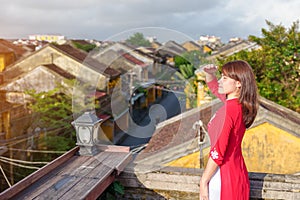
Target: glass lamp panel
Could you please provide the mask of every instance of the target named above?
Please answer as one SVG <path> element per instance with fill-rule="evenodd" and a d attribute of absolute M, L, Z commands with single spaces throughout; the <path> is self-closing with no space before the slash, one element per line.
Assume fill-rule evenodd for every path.
<path fill-rule="evenodd" d="M 83 143 L 85 144 L 89 144 L 91 141 L 91 130 L 87 127 L 79 127 L 78 130 L 79 135 L 77 136 L 79 136 L 79 140 Z"/>

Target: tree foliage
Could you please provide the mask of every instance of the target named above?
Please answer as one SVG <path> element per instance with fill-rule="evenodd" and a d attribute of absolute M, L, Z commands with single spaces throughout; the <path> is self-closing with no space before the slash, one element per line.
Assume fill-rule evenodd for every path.
<path fill-rule="evenodd" d="M 32 110 L 33 116 L 33 127 L 38 127 L 47 132 L 46 137 L 42 137 L 42 141 L 39 141 L 40 144 L 50 150 L 68 150 L 75 146 L 75 142 L 76 140 L 74 128 L 72 127 L 71 122 L 73 121 L 72 110 L 72 101 L 71 97 L 62 91 L 62 85 L 56 88 L 47 92 L 36 93 L 34 90 L 28 91 L 26 92 L 31 96 L 32 100 L 27 107 Z"/>
<path fill-rule="evenodd" d="M 150 47 L 151 45 L 151 43 L 146 39 L 145 38 L 143 34 L 138 32 L 128 38 L 126 41 L 126 43 L 127 43 L 134 46 L 141 47 L 141 46 L 144 47 Z"/>
<path fill-rule="evenodd" d="M 85 51 L 88 52 L 92 51 L 95 47 L 96 49 L 96 45 L 94 44 L 82 44 L 78 42 L 73 42 L 74 46 L 77 48 Z"/>
<path fill-rule="evenodd" d="M 289 29 L 281 25 L 275 25 L 269 21 L 266 21 L 269 30 L 262 28 L 262 38 L 254 36 L 249 36 L 249 40 L 257 43 L 261 48 L 257 50 L 249 51 L 241 51 L 221 61 L 221 64 L 231 60 L 242 59 L 248 61 L 253 68 L 257 81 L 260 95 L 279 104 L 296 111 L 300 113 L 300 93 L 299 89 L 300 69 L 300 44 L 299 21 L 293 23 Z"/>
<path fill-rule="evenodd" d="M 188 79 L 194 76 L 195 76 L 195 72 L 194 74 L 195 69 L 193 65 L 189 64 L 183 64 L 179 66 L 179 70 L 181 74 L 182 74 L 185 79 Z"/>

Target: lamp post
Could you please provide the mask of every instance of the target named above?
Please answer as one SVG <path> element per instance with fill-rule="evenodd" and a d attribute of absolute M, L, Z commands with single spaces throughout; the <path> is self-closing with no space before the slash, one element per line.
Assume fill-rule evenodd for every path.
<path fill-rule="evenodd" d="M 98 131 L 100 126 L 100 122 L 103 120 L 97 117 L 94 112 L 86 112 L 80 116 L 74 121 L 73 120 L 72 124 L 75 128 L 76 132 L 77 143 L 75 144 L 80 147 L 79 154 L 82 155 L 88 155 L 92 156 L 98 153 L 99 149 L 98 151 L 96 144 L 98 136 Z"/>

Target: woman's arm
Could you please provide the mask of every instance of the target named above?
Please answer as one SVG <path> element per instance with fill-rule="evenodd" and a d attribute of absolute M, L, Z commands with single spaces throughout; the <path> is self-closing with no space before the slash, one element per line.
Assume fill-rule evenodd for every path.
<path fill-rule="evenodd" d="M 201 178 L 200 183 L 200 200 L 208 200 L 208 184 L 212 177 L 216 171 L 218 166 L 211 158 L 212 157 L 209 157 L 206 168 L 205 169 Z"/>
<path fill-rule="evenodd" d="M 206 82 L 211 92 L 218 98 L 222 101 L 224 102 L 226 99 L 226 95 L 224 94 L 219 93 L 219 89 L 218 82 L 216 75 L 217 70 L 217 66 L 211 65 L 207 65 L 203 67 L 203 71 L 205 72 L 206 80 Z"/>

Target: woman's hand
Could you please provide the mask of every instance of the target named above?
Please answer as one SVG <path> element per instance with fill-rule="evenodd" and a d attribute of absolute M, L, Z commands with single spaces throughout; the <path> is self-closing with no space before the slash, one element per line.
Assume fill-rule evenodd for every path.
<path fill-rule="evenodd" d="M 207 64 L 209 65 L 206 65 L 202 68 L 205 73 L 206 78 L 206 82 L 209 82 L 216 78 L 216 73 L 218 69 L 216 68 L 218 67 L 212 64 Z"/>
<path fill-rule="evenodd" d="M 200 182 L 200 200 L 209 200 L 208 191 L 208 183 L 201 181 Z"/>
<path fill-rule="evenodd" d="M 216 66 L 212 64 L 207 64 L 209 65 L 205 65 L 203 68 L 203 71 L 208 74 L 213 75 L 215 75 L 218 69 L 217 66 Z"/>

